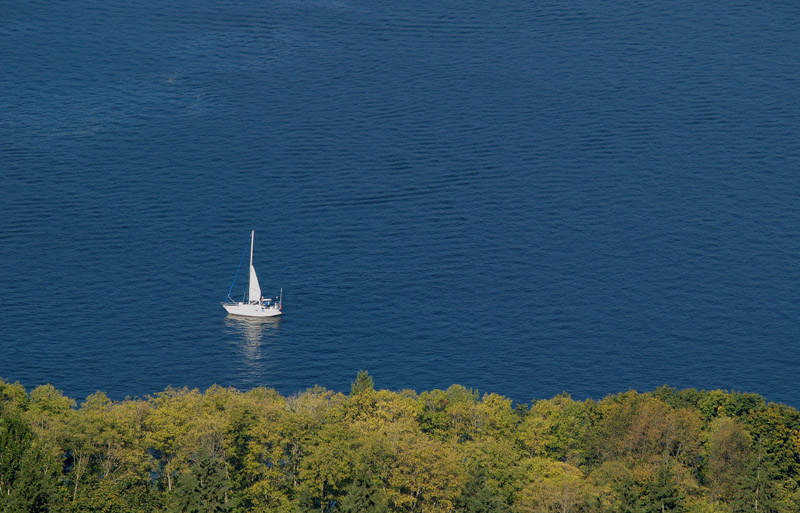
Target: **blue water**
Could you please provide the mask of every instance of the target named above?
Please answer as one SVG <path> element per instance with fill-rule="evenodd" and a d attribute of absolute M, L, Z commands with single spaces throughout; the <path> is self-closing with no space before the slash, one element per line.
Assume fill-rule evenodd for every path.
<path fill-rule="evenodd" d="M 761 393 L 769 400 L 800 406 L 800 32 L 800 7 L 794 2 L 527 2 L 345 0 L 53 2 L 4 1 L 0 12 L 0 377 L 31 387 L 48 382 L 75 398 L 103 389 L 114 399 L 152 394 L 168 386 L 269 386 L 287 395 L 315 384 L 346 392 L 359 369 L 368 369 L 380 388 L 425 390 L 457 383 L 524 402 L 566 391 L 578 399 L 661 386 L 731 389 Z M 221 306 L 252 229 L 256 232 L 255 263 L 265 295 L 284 294 L 284 316 L 278 323 L 230 319 Z"/>

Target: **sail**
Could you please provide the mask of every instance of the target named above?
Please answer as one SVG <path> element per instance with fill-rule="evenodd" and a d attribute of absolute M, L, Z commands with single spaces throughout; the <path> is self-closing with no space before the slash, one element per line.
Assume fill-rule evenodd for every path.
<path fill-rule="evenodd" d="M 254 268 L 251 263 L 250 268 L 249 289 L 249 293 L 248 297 L 250 302 L 258 301 L 261 297 L 261 291 L 256 272 Z"/>

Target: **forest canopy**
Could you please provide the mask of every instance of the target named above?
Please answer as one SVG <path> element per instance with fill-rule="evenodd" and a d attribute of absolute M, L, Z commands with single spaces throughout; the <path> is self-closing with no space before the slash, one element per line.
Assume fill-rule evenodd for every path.
<path fill-rule="evenodd" d="M 566 394 L 518 405 L 498 394 L 483 394 L 460 385 L 425 392 L 375 390 L 372 377 L 360 371 L 348 395 L 317 387 L 286 397 L 267 387 L 243 391 L 215 386 L 206 390 L 170 388 L 147 398 L 112 401 L 101 391 L 78 402 L 48 384 L 27 391 L 23 385 L 0 380 L 0 511 L 115 512 L 556 512 L 560 513 L 763 512 L 800 512 L 800 412 L 786 405 L 768 403 L 756 394 L 663 387 L 648 393 L 629 391 L 598 400 L 575 400 Z"/>

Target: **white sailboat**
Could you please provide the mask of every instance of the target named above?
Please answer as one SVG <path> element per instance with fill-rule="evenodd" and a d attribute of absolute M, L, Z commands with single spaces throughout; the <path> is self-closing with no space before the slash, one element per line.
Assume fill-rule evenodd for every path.
<path fill-rule="evenodd" d="M 227 301 L 221 304 L 229 314 L 240 316 L 255 317 L 273 317 L 282 315 L 282 288 L 280 296 L 274 299 L 266 299 L 261 296 L 261 290 L 253 263 L 254 230 L 251 234 L 249 279 L 249 286 L 246 300 L 237 302 L 232 299 L 229 290 Z M 235 283 L 236 277 L 233 278 Z"/>

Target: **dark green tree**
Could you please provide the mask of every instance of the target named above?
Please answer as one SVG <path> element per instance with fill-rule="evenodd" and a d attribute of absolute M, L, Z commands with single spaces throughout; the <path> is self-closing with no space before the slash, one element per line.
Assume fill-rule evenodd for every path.
<path fill-rule="evenodd" d="M 337 509 L 337 511 L 344 513 L 380 513 L 388 511 L 388 506 L 383 489 L 383 484 L 379 477 L 375 474 L 365 465 L 356 470 L 353 480 Z"/>
<path fill-rule="evenodd" d="M 373 379 L 366 370 L 363 370 L 358 372 L 355 382 L 351 383 L 351 397 L 365 392 L 374 391 L 374 383 Z"/>
<path fill-rule="evenodd" d="M 613 499 L 611 508 L 611 512 L 616 513 L 646 513 L 648 510 L 643 503 L 643 490 L 641 485 L 630 475 L 625 475 L 613 484 L 612 488 L 613 494 Z"/>
<path fill-rule="evenodd" d="M 485 468 L 481 465 L 477 465 L 470 471 L 468 479 L 463 489 L 462 494 L 456 505 L 458 511 L 466 513 L 502 513 L 508 511 L 508 506 L 499 495 L 497 490 L 487 483 L 487 473 Z"/>
<path fill-rule="evenodd" d="M 50 455 L 33 443 L 25 452 L 20 462 L 19 469 L 5 504 L 4 513 L 42 513 L 51 511 L 51 507 L 58 499 L 58 484 L 56 472 L 59 467 L 58 462 Z"/>
<path fill-rule="evenodd" d="M 665 513 L 670 512 L 677 513 L 681 513 L 685 511 L 684 501 L 685 497 L 675 482 L 675 476 L 668 466 L 661 466 L 658 470 L 653 478 L 648 484 L 647 489 L 647 493 L 645 497 L 644 511 L 648 513 Z"/>
<path fill-rule="evenodd" d="M 194 472 L 188 472 L 180 475 L 176 481 L 174 491 L 173 501 L 171 510 L 175 513 L 198 513 L 208 511 L 204 506 L 200 484 Z"/>
<path fill-rule="evenodd" d="M 733 511 L 737 513 L 754 512 L 775 513 L 781 511 L 779 504 L 779 498 L 781 491 L 778 485 L 780 474 L 772 458 L 766 451 L 760 439 L 754 445 L 753 455 L 747 465 L 746 471 L 738 478 L 738 493 L 736 498 L 732 501 Z"/>
<path fill-rule="evenodd" d="M 225 513 L 232 510 L 233 502 L 229 497 L 230 489 L 230 484 L 223 459 L 205 453 L 199 453 L 194 458 L 190 471 L 180 475 L 176 483 L 172 507 L 172 511 L 176 513 Z"/>
<path fill-rule="evenodd" d="M 13 488 L 15 479 L 19 471 L 24 454 L 29 448 L 31 444 L 32 434 L 30 429 L 17 414 L 8 414 L 7 416 L 0 418 L 0 497 L 8 494 L 9 489 Z"/>

